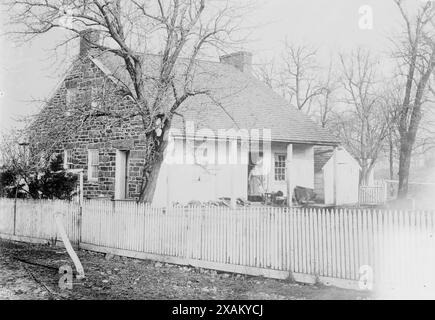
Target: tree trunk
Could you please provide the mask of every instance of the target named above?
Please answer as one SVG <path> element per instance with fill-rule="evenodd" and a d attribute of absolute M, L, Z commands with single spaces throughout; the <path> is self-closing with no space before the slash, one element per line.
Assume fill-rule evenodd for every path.
<path fill-rule="evenodd" d="M 370 170 L 368 160 L 367 158 L 362 158 L 361 161 L 360 181 L 360 185 L 368 185 L 368 179 L 370 172 Z"/>
<path fill-rule="evenodd" d="M 366 126 L 364 120 L 361 125 L 360 143 L 361 157 L 361 170 L 360 181 L 360 185 L 367 185 L 368 175 L 368 162 L 366 148 L 366 139 L 365 132 Z"/>
<path fill-rule="evenodd" d="M 405 135 L 401 136 L 400 150 L 399 173 L 399 180 L 398 193 L 397 197 L 400 199 L 405 199 L 408 194 L 408 183 L 411 160 L 412 149 L 412 145 L 408 138 L 405 133 Z"/>
<path fill-rule="evenodd" d="M 389 170 L 390 180 L 394 180 L 394 148 L 392 134 L 390 131 L 389 138 Z"/>
<path fill-rule="evenodd" d="M 368 181 L 367 181 L 368 179 L 367 174 L 368 176 L 367 167 L 367 166 L 363 164 L 361 167 L 360 176 L 360 185 L 367 185 Z"/>
<path fill-rule="evenodd" d="M 167 121 L 164 127 L 162 133 L 162 137 L 159 141 L 159 145 L 155 151 L 156 153 L 155 159 L 152 164 L 150 168 L 147 168 L 149 172 L 146 172 L 146 168 L 144 168 L 145 173 L 147 173 L 146 184 L 142 188 L 141 193 L 139 198 L 139 202 L 152 203 L 154 196 L 161 167 L 164 160 L 164 155 L 168 144 L 170 121 Z"/>
<path fill-rule="evenodd" d="M 155 191 L 160 170 L 163 162 L 163 156 L 164 150 L 160 151 L 159 152 L 159 157 L 158 155 L 159 160 L 156 161 L 152 167 L 148 176 L 148 180 L 145 188 L 139 200 L 141 202 L 152 203 L 154 196 Z M 160 157 L 162 158 L 160 161 Z"/>
<path fill-rule="evenodd" d="M 399 170 L 399 176 L 398 199 L 405 199 L 408 194 L 408 186 L 412 152 L 413 147 L 415 143 L 418 129 L 421 118 L 421 100 L 419 96 L 413 110 L 408 130 L 404 130 L 400 131 L 400 147 Z M 421 96 L 421 94 L 416 94 Z M 417 90 L 418 92 L 421 90 Z"/>

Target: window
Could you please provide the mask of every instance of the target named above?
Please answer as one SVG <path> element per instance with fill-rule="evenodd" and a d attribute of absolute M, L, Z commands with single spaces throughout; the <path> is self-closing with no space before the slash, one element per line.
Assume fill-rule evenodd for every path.
<path fill-rule="evenodd" d="M 275 180 L 278 181 L 285 181 L 286 179 L 286 155 L 279 154 L 275 154 Z"/>
<path fill-rule="evenodd" d="M 98 175 L 99 155 L 99 150 L 97 149 L 89 149 L 88 152 L 88 180 L 91 181 L 97 181 L 98 179 Z"/>
<path fill-rule="evenodd" d="M 72 150 L 70 149 L 66 150 L 64 150 L 64 158 L 63 156 L 64 164 L 64 169 L 71 169 L 72 167 L 73 162 L 72 159 Z"/>

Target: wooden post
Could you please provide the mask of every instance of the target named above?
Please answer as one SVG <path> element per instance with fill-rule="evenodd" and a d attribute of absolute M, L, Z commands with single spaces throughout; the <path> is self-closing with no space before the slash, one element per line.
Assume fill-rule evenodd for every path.
<path fill-rule="evenodd" d="M 79 233 L 78 246 L 80 249 L 80 245 L 82 241 L 82 233 L 83 219 L 83 215 L 84 195 L 84 171 L 82 168 L 79 174 L 80 192 L 79 202 L 80 200 L 79 213 L 79 218 L 78 223 Z"/>
<path fill-rule="evenodd" d="M 333 156 L 333 201 L 334 205 L 337 205 L 337 147 L 334 147 Z"/>
<path fill-rule="evenodd" d="M 17 198 L 18 186 L 17 184 L 15 195 L 14 203 L 14 207 L 13 224 L 13 234 L 15 237 L 16 233 L 16 221 L 17 205 Z"/>
<path fill-rule="evenodd" d="M 239 140 L 235 139 L 233 140 L 229 140 L 229 149 L 230 147 L 229 154 L 229 160 L 228 164 L 230 169 L 230 184 L 231 182 L 230 191 L 230 195 L 231 199 L 230 201 L 230 205 L 232 209 L 235 209 L 237 205 L 236 194 L 236 189 L 235 184 L 236 180 L 235 177 L 237 173 L 238 155 L 238 141 Z"/>
<path fill-rule="evenodd" d="M 84 177 L 83 169 L 81 169 L 81 171 L 79 173 L 79 179 L 80 191 L 80 195 L 79 199 L 80 203 L 80 207 L 82 207 L 83 203 L 84 195 L 83 196 L 84 186 Z"/>
<path fill-rule="evenodd" d="M 234 164 L 229 164 L 231 169 L 231 184 L 230 188 L 231 192 L 231 199 L 230 204 L 232 209 L 235 209 L 237 204 L 236 201 L 235 175 L 235 171 L 236 165 Z"/>
<path fill-rule="evenodd" d="M 77 255 L 72 247 L 65 230 L 62 221 L 62 214 L 60 213 L 56 213 L 55 215 L 55 219 L 58 230 L 61 237 L 64 245 L 76 268 L 77 272 L 77 279 L 83 279 L 85 276 L 83 267 Z"/>
<path fill-rule="evenodd" d="M 167 164 L 166 167 L 166 201 L 167 211 L 169 211 L 169 209 L 171 206 L 170 187 L 170 177 L 171 169 L 170 171 L 171 165 L 172 164 Z"/>
<path fill-rule="evenodd" d="M 292 175 L 293 155 L 293 147 L 292 143 L 287 145 L 286 166 L 286 173 L 287 193 L 287 203 L 288 207 L 292 207 L 293 186 Z"/>

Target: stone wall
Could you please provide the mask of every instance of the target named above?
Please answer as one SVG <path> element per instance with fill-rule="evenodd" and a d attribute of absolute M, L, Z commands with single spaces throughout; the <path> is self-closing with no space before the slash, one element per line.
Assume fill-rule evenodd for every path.
<path fill-rule="evenodd" d="M 116 94 L 116 85 L 88 58 L 83 59 L 79 58 L 72 67 L 47 104 L 41 111 L 33 125 L 32 141 L 42 143 L 55 142 L 57 152 L 61 152 L 66 149 L 72 150 L 72 162 L 71 169 L 84 169 L 84 195 L 87 198 L 106 197 L 113 198 L 115 190 L 115 165 L 116 150 L 129 150 L 127 190 L 129 199 L 138 197 L 141 181 L 142 169 L 145 153 L 145 136 L 141 134 L 141 119 L 137 117 L 130 117 L 127 111 L 132 109 L 132 102 Z M 99 149 L 98 181 L 88 181 L 88 149 Z M 69 89 L 75 99 L 67 105 L 67 93 Z M 117 115 L 106 115 L 109 110 Z"/>

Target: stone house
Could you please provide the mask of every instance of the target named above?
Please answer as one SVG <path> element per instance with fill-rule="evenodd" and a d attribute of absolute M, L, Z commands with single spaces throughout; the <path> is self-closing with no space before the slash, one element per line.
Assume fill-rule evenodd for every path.
<path fill-rule="evenodd" d="M 252 55 L 246 51 L 222 56 L 219 62 L 196 60 L 195 84 L 210 89 L 211 96 L 198 95 L 191 97 L 181 106 L 172 122 L 171 147 L 167 154 L 180 149 L 182 161 L 164 161 L 160 171 L 153 203 L 157 206 L 163 206 L 169 203 L 186 203 L 192 200 L 202 201 L 215 200 L 220 197 L 247 198 L 269 192 L 281 191 L 286 195 L 288 187 L 299 186 L 314 189 L 314 146 L 338 147 L 339 141 L 326 130 L 315 123 L 306 115 L 292 106 L 285 100 L 252 75 Z M 79 55 L 74 61 L 47 104 L 42 109 L 34 123 L 34 130 L 40 134 L 47 131 L 69 133 L 59 142 L 58 150 L 64 154 L 65 168 L 84 171 L 83 192 L 85 198 L 137 199 L 140 189 L 145 143 L 140 117 L 123 117 L 124 111 L 132 107 L 132 102 L 117 91 L 119 81 L 128 81 L 122 59 L 109 52 L 96 52 L 90 49 L 82 38 Z M 159 56 L 148 54 L 144 56 L 147 73 L 158 71 Z M 106 117 L 104 111 L 107 104 L 118 113 L 118 117 Z M 227 162 L 235 153 L 235 162 Z M 68 126 L 79 122 L 80 126 Z M 246 144 L 244 135 L 249 136 Z M 219 152 L 210 152 L 214 148 Z M 198 158 L 198 149 L 202 152 Z M 223 158 L 221 150 L 225 150 Z"/>

